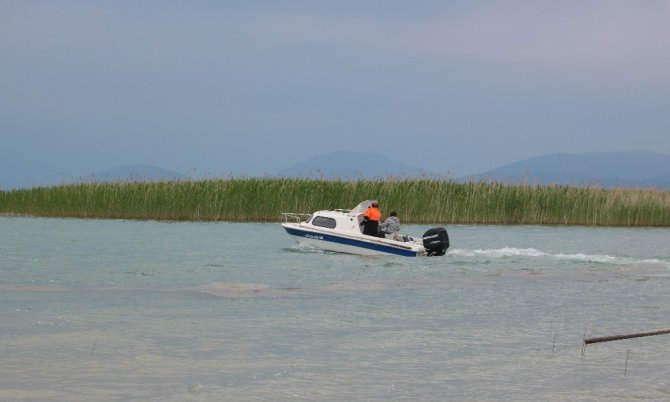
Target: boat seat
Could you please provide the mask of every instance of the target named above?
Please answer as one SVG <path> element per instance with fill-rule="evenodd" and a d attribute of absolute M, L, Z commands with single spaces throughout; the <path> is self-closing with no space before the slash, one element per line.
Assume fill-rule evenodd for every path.
<path fill-rule="evenodd" d="M 388 239 L 392 239 L 398 241 L 403 241 L 403 237 L 400 235 L 399 231 L 394 231 L 394 232 L 389 234 L 385 234 L 384 237 Z"/>

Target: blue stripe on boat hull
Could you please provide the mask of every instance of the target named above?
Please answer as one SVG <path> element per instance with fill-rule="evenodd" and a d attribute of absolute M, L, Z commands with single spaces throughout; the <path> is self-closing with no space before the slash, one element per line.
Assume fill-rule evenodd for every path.
<path fill-rule="evenodd" d="M 286 227 L 284 227 L 288 234 L 298 237 L 304 237 L 321 241 L 341 244 L 392 254 L 404 256 L 417 256 L 417 252 L 412 250 L 402 249 L 390 246 L 371 243 L 363 241 L 326 234 L 319 232 L 314 232 Z"/>

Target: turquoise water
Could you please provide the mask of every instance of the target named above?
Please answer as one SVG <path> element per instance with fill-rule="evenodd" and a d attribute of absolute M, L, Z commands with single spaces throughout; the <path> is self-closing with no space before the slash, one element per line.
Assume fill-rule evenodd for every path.
<path fill-rule="evenodd" d="M 448 256 L 435 258 L 365 257 L 327 253 L 297 245 L 277 224 L 185 223 L 21 218 L 0 217 L 0 400 L 35 401 L 121 401 L 144 400 L 187 401 L 290 401 L 585 400 L 670 400 L 670 335 L 582 346 L 584 337 L 630 333 L 670 327 L 670 229 L 645 229 L 503 226 L 448 226 L 452 244 Z M 429 227 L 404 225 L 403 232 L 421 234 Z"/>

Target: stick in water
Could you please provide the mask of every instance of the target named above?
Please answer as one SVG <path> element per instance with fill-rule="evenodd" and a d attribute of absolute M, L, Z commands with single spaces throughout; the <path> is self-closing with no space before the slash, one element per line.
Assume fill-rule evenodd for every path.
<path fill-rule="evenodd" d="M 660 330 L 620 335 L 606 336 L 600 337 L 596 337 L 584 339 L 584 344 L 586 345 L 594 343 L 606 342 L 626 339 L 642 337 L 659 335 L 666 334 L 670 334 L 670 329 L 660 329 Z"/>

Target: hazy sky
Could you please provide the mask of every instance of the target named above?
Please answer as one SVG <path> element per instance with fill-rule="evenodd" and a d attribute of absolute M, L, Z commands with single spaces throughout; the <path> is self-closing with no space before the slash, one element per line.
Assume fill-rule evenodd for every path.
<path fill-rule="evenodd" d="M 54 1 L 0 0 L 0 166 L 41 166 L 80 175 L 125 164 L 150 164 L 181 172 L 215 175 L 241 174 L 254 175 L 271 174 L 321 153 L 346 150 L 380 153 L 404 163 L 458 176 L 491 169 L 520 159 L 557 152 L 649 150 L 670 154 L 670 0 L 458 1 Z"/>

